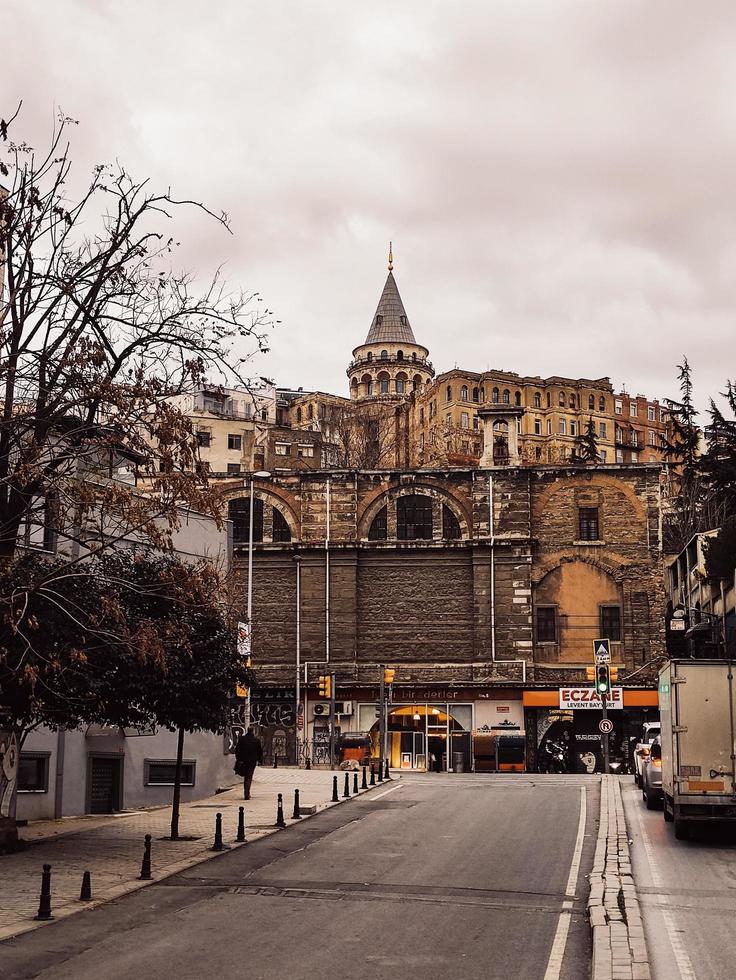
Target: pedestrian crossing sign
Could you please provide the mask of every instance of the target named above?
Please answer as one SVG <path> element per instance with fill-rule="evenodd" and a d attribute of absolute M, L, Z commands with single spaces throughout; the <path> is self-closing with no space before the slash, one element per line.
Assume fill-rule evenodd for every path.
<path fill-rule="evenodd" d="M 596 664 L 608 664 L 611 662 L 610 643 L 610 639 L 606 638 L 594 639 L 593 643 L 594 659 Z"/>

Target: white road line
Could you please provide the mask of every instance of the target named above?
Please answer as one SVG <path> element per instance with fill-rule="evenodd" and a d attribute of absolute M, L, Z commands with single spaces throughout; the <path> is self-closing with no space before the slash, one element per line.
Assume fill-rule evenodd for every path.
<path fill-rule="evenodd" d="M 683 943 L 682 934 L 676 927 L 673 911 L 665 909 L 657 909 L 662 916 L 676 963 L 682 980 L 696 980 L 696 975 L 687 951 Z M 642 810 L 637 806 L 636 811 L 641 834 L 641 838 L 649 867 L 652 884 L 657 891 L 663 890 L 663 884 L 656 861 L 651 843 L 642 815 Z"/>
<path fill-rule="evenodd" d="M 379 799 L 398 789 L 402 788 L 402 784 L 399 783 L 381 793 L 374 795 L 365 798 L 364 802 L 368 803 Z"/>
<path fill-rule="evenodd" d="M 563 901 L 562 908 L 543 980 L 559 980 L 572 915 L 573 901 Z M 565 892 L 566 898 L 573 898 L 575 894 L 583 847 L 586 819 L 586 795 L 585 786 L 580 786 L 580 806 L 578 830 Z"/>

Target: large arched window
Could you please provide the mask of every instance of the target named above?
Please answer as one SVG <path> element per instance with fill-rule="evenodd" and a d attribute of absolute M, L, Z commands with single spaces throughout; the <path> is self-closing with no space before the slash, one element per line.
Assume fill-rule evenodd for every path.
<path fill-rule="evenodd" d="M 395 382 L 395 389 L 397 394 L 406 394 L 407 376 L 403 371 L 397 374 Z"/>
<path fill-rule="evenodd" d="M 275 542 L 281 542 L 283 543 L 291 541 L 291 532 L 288 524 L 282 513 L 275 507 L 273 509 L 273 533 L 272 540 Z"/>
<path fill-rule="evenodd" d="M 442 520 L 443 528 L 442 535 L 444 539 L 451 540 L 456 540 L 461 538 L 461 531 L 459 522 L 457 518 L 450 508 L 445 504 L 442 505 Z"/>
<path fill-rule="evenodd" d="M 230 500 L 228 504 L 228 517 L 233 523 L 233 541 L 235 545 L 248 543 L 250 526 L 250 498 L 236 498 Z M 263 501 L 256 497 L 254 504 L 253 519 L 253 542 L 259 542 L 263 541 Z"/>
<path fill-rule="evenodd" d="M 379 392 L 382 394 L 389 394 L 389 375 L 385 372 L 381 372 L 378 377 L 379 383 Z"/>
<path fill-rule="evenodd" d="M 431 540 L 433 536 L 432 519 L 432 500 L 429 496 L 418 494 L 408 494 L 397 498 L 397 539 L 402 540 Z"/>
<path fill-rule="evenodd" d="M 376 515 L 373 520 L 369 529 L 368 535 L 368 539 L 372 541 L 381 541 L 387 539 L 387 508 L 385 505 Z"/>

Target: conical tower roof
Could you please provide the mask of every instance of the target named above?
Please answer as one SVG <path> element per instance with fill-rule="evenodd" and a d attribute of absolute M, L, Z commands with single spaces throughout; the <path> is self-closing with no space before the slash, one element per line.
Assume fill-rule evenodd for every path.
<path fill-rule="evenodd" d="M 392 270 L 392 263 L 390 262 L 388 276 L 375 314 L 365 342 L 366 345 L 393 342 L 416 345 L 416 341 L 395 281 Z"/>

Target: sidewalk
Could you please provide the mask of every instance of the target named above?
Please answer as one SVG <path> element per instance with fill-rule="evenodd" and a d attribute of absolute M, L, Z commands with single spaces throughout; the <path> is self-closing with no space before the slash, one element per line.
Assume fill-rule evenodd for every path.
<path fill-rule="evenodd" d="M 293 823 L 294 789 L 299 788 L 301 808 L 315 806 L 318 811 L 337 804 L 330 803 L 334 773 L 327 770 L 273 769 L 257 768 L 249 802 L 242 799 L 242 782 L 223 793 L 181 806 L 179 834 L 195 840 L 168 841 L 171 813 L 170 806 L 110 815 L 66 818 L 58 821 L 37 821 L 21 829 L 21 838 L 32 845 L 24 852 L 0 857 L 0 941 L 45 924 L 33 921 L 38 909 L 43 863 L 52 865 L 52 910 L 55 920 L 101 904 L 150 884 L 138 879 L 143 851 L 144 834 L 152 834 L 152 870 L 154 882 L 226 852 L 212 852 L 216 812 L 222 813 L 223 840 L 233 848 L 244 846 L 235 842 L 239 806 L 245 806 L 246 834 L 248 843 L 276 831 L 277 793 L 283 794 L 283 807 L 287 825 Z M 92 902 L 79 902 L 83 871 L 92 872 Z M 337 772 L 339 795 L 343 800 L 344 774 Z M 348 778 L 352 795 L 353 773 Z"/>

